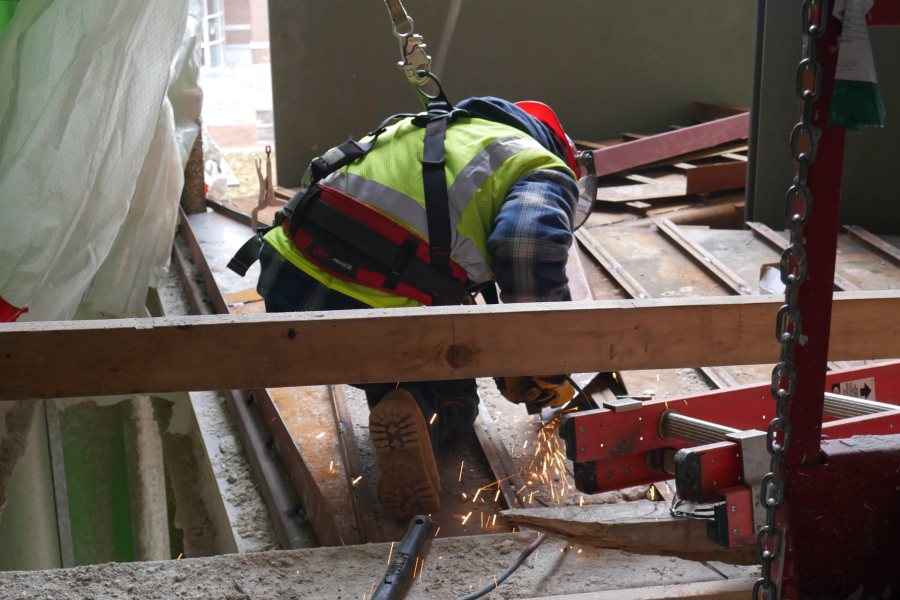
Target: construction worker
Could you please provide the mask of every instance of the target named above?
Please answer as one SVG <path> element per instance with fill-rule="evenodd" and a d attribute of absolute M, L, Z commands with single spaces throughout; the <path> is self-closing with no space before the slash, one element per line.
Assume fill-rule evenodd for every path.
<path fill-rule="evenodd" d="M 303 187 L 282 212 L 282 222 L 265 234 L 259 256 L 262 268 L 257 288 L 270 312 L 405 307 L 438 304 L 472 303 L 473 294 L 482 289 L 488 298 L 496 283 L 503 303 L 570 300 L 565 267 L 572 238 L 573 212 L 577 198 L 575 150 L 550 108 L 537 102 L 513 103 L 494 97 L 466 99 L 455 107 L 430 105 L 428 113 L 396 117 L 361 141 L 345 143 L 311 162 Z M 361 385 L 370 407 L 370 436 L 380 461 L 379 495 L 385 516 L 400 517 L 438 510 L 440 481 L 434 453 L 471 432 L 479 401 L 475 379 L 464 380 Z M 545 377 L 508 377 L 497 381 L 503 395 L 511 401 L 557 406 L 571 399 L 573 392 L 564 375 Z"/>

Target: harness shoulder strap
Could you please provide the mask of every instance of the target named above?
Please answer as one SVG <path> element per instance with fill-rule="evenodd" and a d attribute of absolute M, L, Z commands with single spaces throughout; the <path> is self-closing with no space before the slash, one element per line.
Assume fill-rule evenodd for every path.
<path fill-rule="evenodd" d="M 469 114 L 464 111 L 454 108 L 442 95 L 428 102 L 426 113 L 417 116 L 414 123 L 425 128 L 422 168 L 425 203 L 430 250 L 430 265 L 443 274 L 450 274 L 449 260 L 452 248 L 452 233 L 449 200 L 445 169 L 445 142 L 447 127 L 460 116 Z"/>
<path fill-rule="evenodd" d="M 445 157 L 444 146 L 447 123 L 447 115 L 428 120 L 425 133 L 422 166 L 426 214 L 429 238 L 431 266 L 448 275 L 450 271 L 449 262 L 451 247 L 451 227 L 449 209 L 449 199 L 445 171 Z"/>

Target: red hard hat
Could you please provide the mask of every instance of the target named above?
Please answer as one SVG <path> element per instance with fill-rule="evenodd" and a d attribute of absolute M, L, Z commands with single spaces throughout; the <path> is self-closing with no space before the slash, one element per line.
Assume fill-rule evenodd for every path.
<path fill-rule="evenodd" d="M 543 123 L 551 129 L 555 134 L 564 150 L 565 160 L 567 164 L 578 177 L 581 176 L 576 160 L 576 155 L 577 151 L 572 141 L 566 134 L 558 118 L 553 110 L 547 105 L 541 102 L 535 101 L 523 101 L 515 103 L 516 106 Z"/>

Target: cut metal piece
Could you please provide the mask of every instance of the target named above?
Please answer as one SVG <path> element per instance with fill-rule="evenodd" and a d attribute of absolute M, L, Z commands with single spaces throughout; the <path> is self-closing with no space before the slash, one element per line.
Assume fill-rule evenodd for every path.
<path fill-rule="evenodd" d="M 614 412 L 623 412 L 637 410 L 643 407 L 643 401 L 628 397 L 623 398 L 619 398 L 604 401 L 602 406 Z"/>

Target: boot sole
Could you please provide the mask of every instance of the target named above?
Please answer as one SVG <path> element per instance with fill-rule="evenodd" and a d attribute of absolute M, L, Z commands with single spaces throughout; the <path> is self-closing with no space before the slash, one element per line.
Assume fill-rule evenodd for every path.
<path fill-rule="evenodd" d="M 384 515 L 390 517 L 405 517 L 423 513 L 433 513 L 439 509 L 439 475 L 436 462 L 432 451 L 427 426 L 415 401 L 410 395 L 405 398 L 401 395 L 392 398 L 390 394 L 373 408 L 370 414 L 370 436 L 379 460 L 381 475 L 379 486 L 379 497 Z"/>

